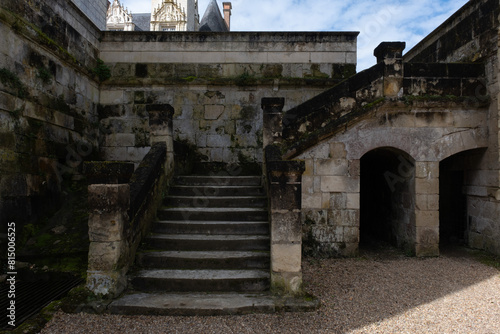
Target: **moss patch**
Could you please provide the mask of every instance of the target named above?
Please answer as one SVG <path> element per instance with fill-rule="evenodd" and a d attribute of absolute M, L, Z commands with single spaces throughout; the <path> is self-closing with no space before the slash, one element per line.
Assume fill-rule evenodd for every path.
<path fill-rule="evenodd" d="M 86 186 L 85 181 L 80 183 L 64 184 L 63 191 L 66 195 L 61 209 L 52 216 L 42 219 L 36 224 L 27 224 L 20 235 L 21 240 L 26 241 L 24 245 L 20 245 L 18 256 L 20 261 L 27 262 L 39 269 L 44 268 L 49 271 L 66 272 L 82 277 L 86 277 L 89 244 L 88 231 L 88 216 Z"/>
<path fill-rule="evenodd" d="M 23 83 L 20 81 L 19 77 L 7 69 L 5 68 L 1 68 L 0 71 L 0 82 L 6 86 L 13 89 L 16 93 L 16 95 L 20 98 L 24 98 L 28 95 L 27 90 Z"/>

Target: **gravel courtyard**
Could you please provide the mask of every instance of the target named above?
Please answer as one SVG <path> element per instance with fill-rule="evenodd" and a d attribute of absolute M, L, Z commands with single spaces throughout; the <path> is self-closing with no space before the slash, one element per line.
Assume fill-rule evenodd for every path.
<path fill-rule="evenodd" d="M 42 333 L 211 333 L 391 333 L 500 333 L 500 271 L 480 262 L 466 250 L 456 250 L 444 253 L 441 257 L 422 259 L 406 257 L 392 248 L 381 251 L 365 251 L 360 257 L 352 259 L 332 259 L 318 260 L 306 257 L 303 262 L 304 279 L 307 291 L 318 297 L 323 305 L 317 311 L 306 313 L 282 313 L 267 315 L 258 314 L 242 316 L 196 317 L 167 317 L 67 314 L 60 312 L 43 328 Z"/>

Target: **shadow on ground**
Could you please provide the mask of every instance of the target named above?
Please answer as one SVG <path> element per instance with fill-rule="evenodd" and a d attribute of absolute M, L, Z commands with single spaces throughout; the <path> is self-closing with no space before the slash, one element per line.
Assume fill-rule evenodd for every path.
<path fill-rule="evenodd" d="M 41 333 L 62 333 L 91 331 L 95 333 L 118 333 L 129 332 L 152 333 L 328 333 L 371 332 L 364 327 L 378 324 L 395 316 L 410 313 L 422 305 L 435 301 L 452 293 L 461 291 L 498 275 L 498 259 L 486 255 L 461 248 L 445 249 L 439 258 L 423 258 L 407 257 L 397 249 L 384 246 L 361 251 L 360 257 L 347 259 L 327 259 L 303 258 L 303 271 L 306 290 L 321 299 L 322 306 L 314 312 L 300 313 L 255 314 L 242 316 L 190 317 L 95 315 L 58 313 L 47 325 Z M 496 303 L 484 305 L 484 300 L 475 300 L 486 308 L 486 313 L 480 315 L 485 319 L 492 319 L 499 311 Z M 471 313 L 470 305 L 457 305 L 460 316 Z M 488 289 L 494 289 L 481 293 L 490 293 L 489 297 L 495 298 L 497 289 L 494 282 Z M 456 320 L 464 320 L 452 318 L 445 309 L 444 316 L 450 324 L 456 324 Z M 423 319 L 416 320 L 425 322 L 429 315 L 423 312 Z M 476 329 L 482 326 L 481 319 L 477 319 Z M 488 266 L 479 261 L 490 262 Z M 400 328 L 390 332 L 401 332 Z"/>

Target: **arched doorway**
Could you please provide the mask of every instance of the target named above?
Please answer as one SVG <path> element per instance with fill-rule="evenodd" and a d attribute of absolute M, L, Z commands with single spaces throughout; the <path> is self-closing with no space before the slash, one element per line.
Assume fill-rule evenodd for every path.
<path fill-rule="evenodd" d="M 389 243 L 412 252 L 414 251 L 415 237 L 415 168 L 414 160 L 405 152 L 392 148 L 379 148 L 366 153 L 361 159 L 360 204 L 360 247 L 372 247 L 380 243 Z"/>
<path fill-rule="evenodd" d="M 470 229 L 468 218 L 467 199 L 468 195 L 475 196 L 480 195 L 480 187 L 477 187 L 473 175 L 484 153 L 484 149 L 475 149 L 455 154 L 440 162 L 439 187 L 439 222 L 440 250 L 442 251 L 458 245 L 468 245 L 468 232 Z"/>

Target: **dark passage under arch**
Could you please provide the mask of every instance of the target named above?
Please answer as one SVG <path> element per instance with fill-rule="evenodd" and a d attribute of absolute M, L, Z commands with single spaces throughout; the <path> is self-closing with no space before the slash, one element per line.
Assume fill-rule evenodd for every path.
<path fill-rule="evenodd" d="M 413 159 L 407 153 L 391 148 L 379 148 L 366 153 L 361 159 L 360 210 L 360 247 L 371 247 L 379 243 L 390 243 L 396 246 L 413 250 L 415 237 L 415 185 L 415 172 Z"/>

